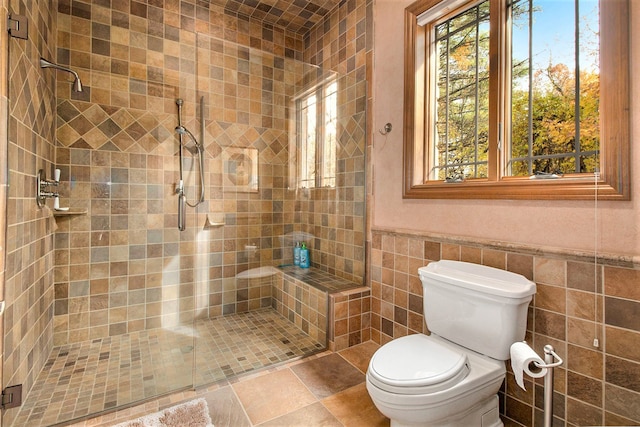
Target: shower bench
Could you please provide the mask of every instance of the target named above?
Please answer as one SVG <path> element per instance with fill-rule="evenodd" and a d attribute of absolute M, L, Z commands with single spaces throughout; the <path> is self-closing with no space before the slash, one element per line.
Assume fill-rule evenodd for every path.
<path fill-rule="evenodd" d="M 313 267 L 305 269 L 289 265 L 278 267 L 266 266 L 249 269 L 238 274 L 235 278 L 244 282 L 239 285 L 243 307 L 242 311 L 262 308 L 270 306 L 320 344 L 336 351 L 370 340 L 371 310 L 371 288 Z"/>
<path fill-rule="evenodd" d="M 305 269 L 294 266 L 282 266 L 277 268 L 277 276 L 273 298 L 275 308 L 284 316 L 298 325 L 304 331 L 321 342 L 326 342 L 330 350 L 337 351 L 369 340 L 371 319 L 371 293 L 369 287 L 312 267 Z"/>

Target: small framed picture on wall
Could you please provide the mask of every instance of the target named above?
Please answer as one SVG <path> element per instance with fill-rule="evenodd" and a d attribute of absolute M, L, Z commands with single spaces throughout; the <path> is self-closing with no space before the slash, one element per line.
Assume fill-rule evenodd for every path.
<path fill-rule="evenodd" d="M 224 149 L 222 153 L 223 167 L 223 182 L 225 191 L 258 192 L 258 150 L 254 148 L 247 148 L 229 147 Z"/>

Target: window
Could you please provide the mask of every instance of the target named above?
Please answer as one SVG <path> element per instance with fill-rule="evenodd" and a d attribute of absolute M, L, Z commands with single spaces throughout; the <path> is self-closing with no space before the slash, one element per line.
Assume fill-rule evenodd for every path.
<path fill-rule="evenodd" d="M 298 188 L 327 187 L 335 187 L 336 175 L 337 114 L 337 82 L 334 80 L 319 86 L 296 101 L 298 120 L 298 151 L 299 155 L 298 168 Z"/>
<path fill-rule="evenodd" d="M 456 16 L 434 25 L 434 47 L 437 64 L 434 69 L 436 75 L 435 98 L 435 140 L 431 147 L 433 160 L 430 170 L 432 179 L 461 181 L 466 178 L 487 178 L 488 125 L 489 63 L 487 53 L 489 49 L 489 1 L 483 1 Z"/>
<path fill-rule="evenodd" d="M 299 101 L 300 126 L 299 139 L 300 137 L 299 148 L 300 154 L 299 169 L 299 179 L 298 186 L 301 188 L 312 188 L 316 186 L 317 131 L 316 133 L 317 123 L 317 97 L 315 92 Z"/>
<path fill-rule="evenodd" d="M 413 130 L 405 134 L 405 171 L 404 198 L 442 198 L 581 199 L 593 198 L 596 190 L 599 198 L 629 200 L 629 151 L 628 0 L 474 0 L 419 0 L 405 10 L 405 129 Z"/>

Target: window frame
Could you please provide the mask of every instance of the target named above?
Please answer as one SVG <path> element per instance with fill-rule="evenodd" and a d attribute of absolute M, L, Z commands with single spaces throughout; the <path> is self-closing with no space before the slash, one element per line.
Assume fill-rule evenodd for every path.
<path fill-rule="evenodd" d="M 434 129 L 433 109 L 427 108 L 427 85 L 433 84 L 434 76 L 427 76 L 426 45 L 431 42 L 429 32 L 417 24 L 419 15 L 444 0 L 418 0 L 405 9 L 404 120 L 403 198 L 414 199 L 539 199 L 584 200 L 597 198 L 604 200 L 630 200 L 630 179 L 629 60 L 629 0 L 600 0 L 600 45 L 607 47 L 600 50 L 600 172 L 596 174 L 569 175 L 558 179 L 533 180 L 528 177 L 501 176 L 508 149 L 498 150 L 499 140 L 504 138 L 507 119 L 509 86 L 505 77 L 509 63 L 507 54 L 510 48 L 506 19 L 506 0 L 490 0 L 490 59 L 489 72 L 490 84 L 489 111 L 489 144 L 487 178 L 467 180 L 453 183 L 427 180 L 430 132 Z M 467 4 L 478 3 L 471 0 Z"/>
<path fill-rule="evenodd" d="M 328 108 L 327 102 L 331 98 L 334 102 L 333 111 L 337 111 L 338 81 L 334 78 L 328 78 L 321 82 L 294 99 L 296 115 L 297 130 L 295 142 L 297 157 L 296 187 L 300 189 L 336 188 L 337 175 L 337 159 L 333 157 L 334 176 L 328 176 L 327 172 L 326 149 L 328 142 L 328 133 L 326 127 L 326 115 Z M 315 96 L 315 123 L 313 147 L 309 146 L 306 136 L 307 125 L 305 121 L 307 106 L 301 107 L 306 101 Z M 303 179 L 308 173 L 303 173 L 306 165 L 306 172 L 308 172 L 310 164 L 302 160 L 311 147 L 313 149 L 315 161 L 313 165 L 313 185 L 308 186 L 302 185 L 312 181 L 308 179 Z M 333 151 L 337 155 L 337 135 L 333 135 Z M 333 118 L 337 121 L 337 116 Z M 333 91 L 329 90 L 333 87 Z"/>
<path fill-rule="evenodd" d="M 319 164 L 318 153 L 318 143 L 321 137 L 318 133 L 318 128 L 317 121 L 320 114 L 318 110 L 321 106 L 321 97 L 317 90 L 313 90 L 296 100 L 297 127 L 299 130 L 298 134 L 297 150 L 298 154 L 297 167 L 297 187 L 302 189 L 309 188 L 317 188 L 320 180 L 320 173 L 318 169 Z M 316 121 L 313 130 L 313 145 L 311 146 L 308 136 L 308 122 L 306 119 L 312 115 L 309 112 L 311 98 L 314 98 L 313 103 L 313 117 Z M 308 152 L 313 152 L 313 164 L 309 165 L 308 158 Z"/>

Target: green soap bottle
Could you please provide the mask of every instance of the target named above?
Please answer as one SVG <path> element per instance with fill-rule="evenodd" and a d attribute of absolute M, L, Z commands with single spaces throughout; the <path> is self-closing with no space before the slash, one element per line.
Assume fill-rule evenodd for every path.
<path fill-rule="evenodd" d="M 310 268 L 309 251 L 305 242 L 302 242 L 300 250 L 300 262 L 299 266 L 302 268 Z"/>

